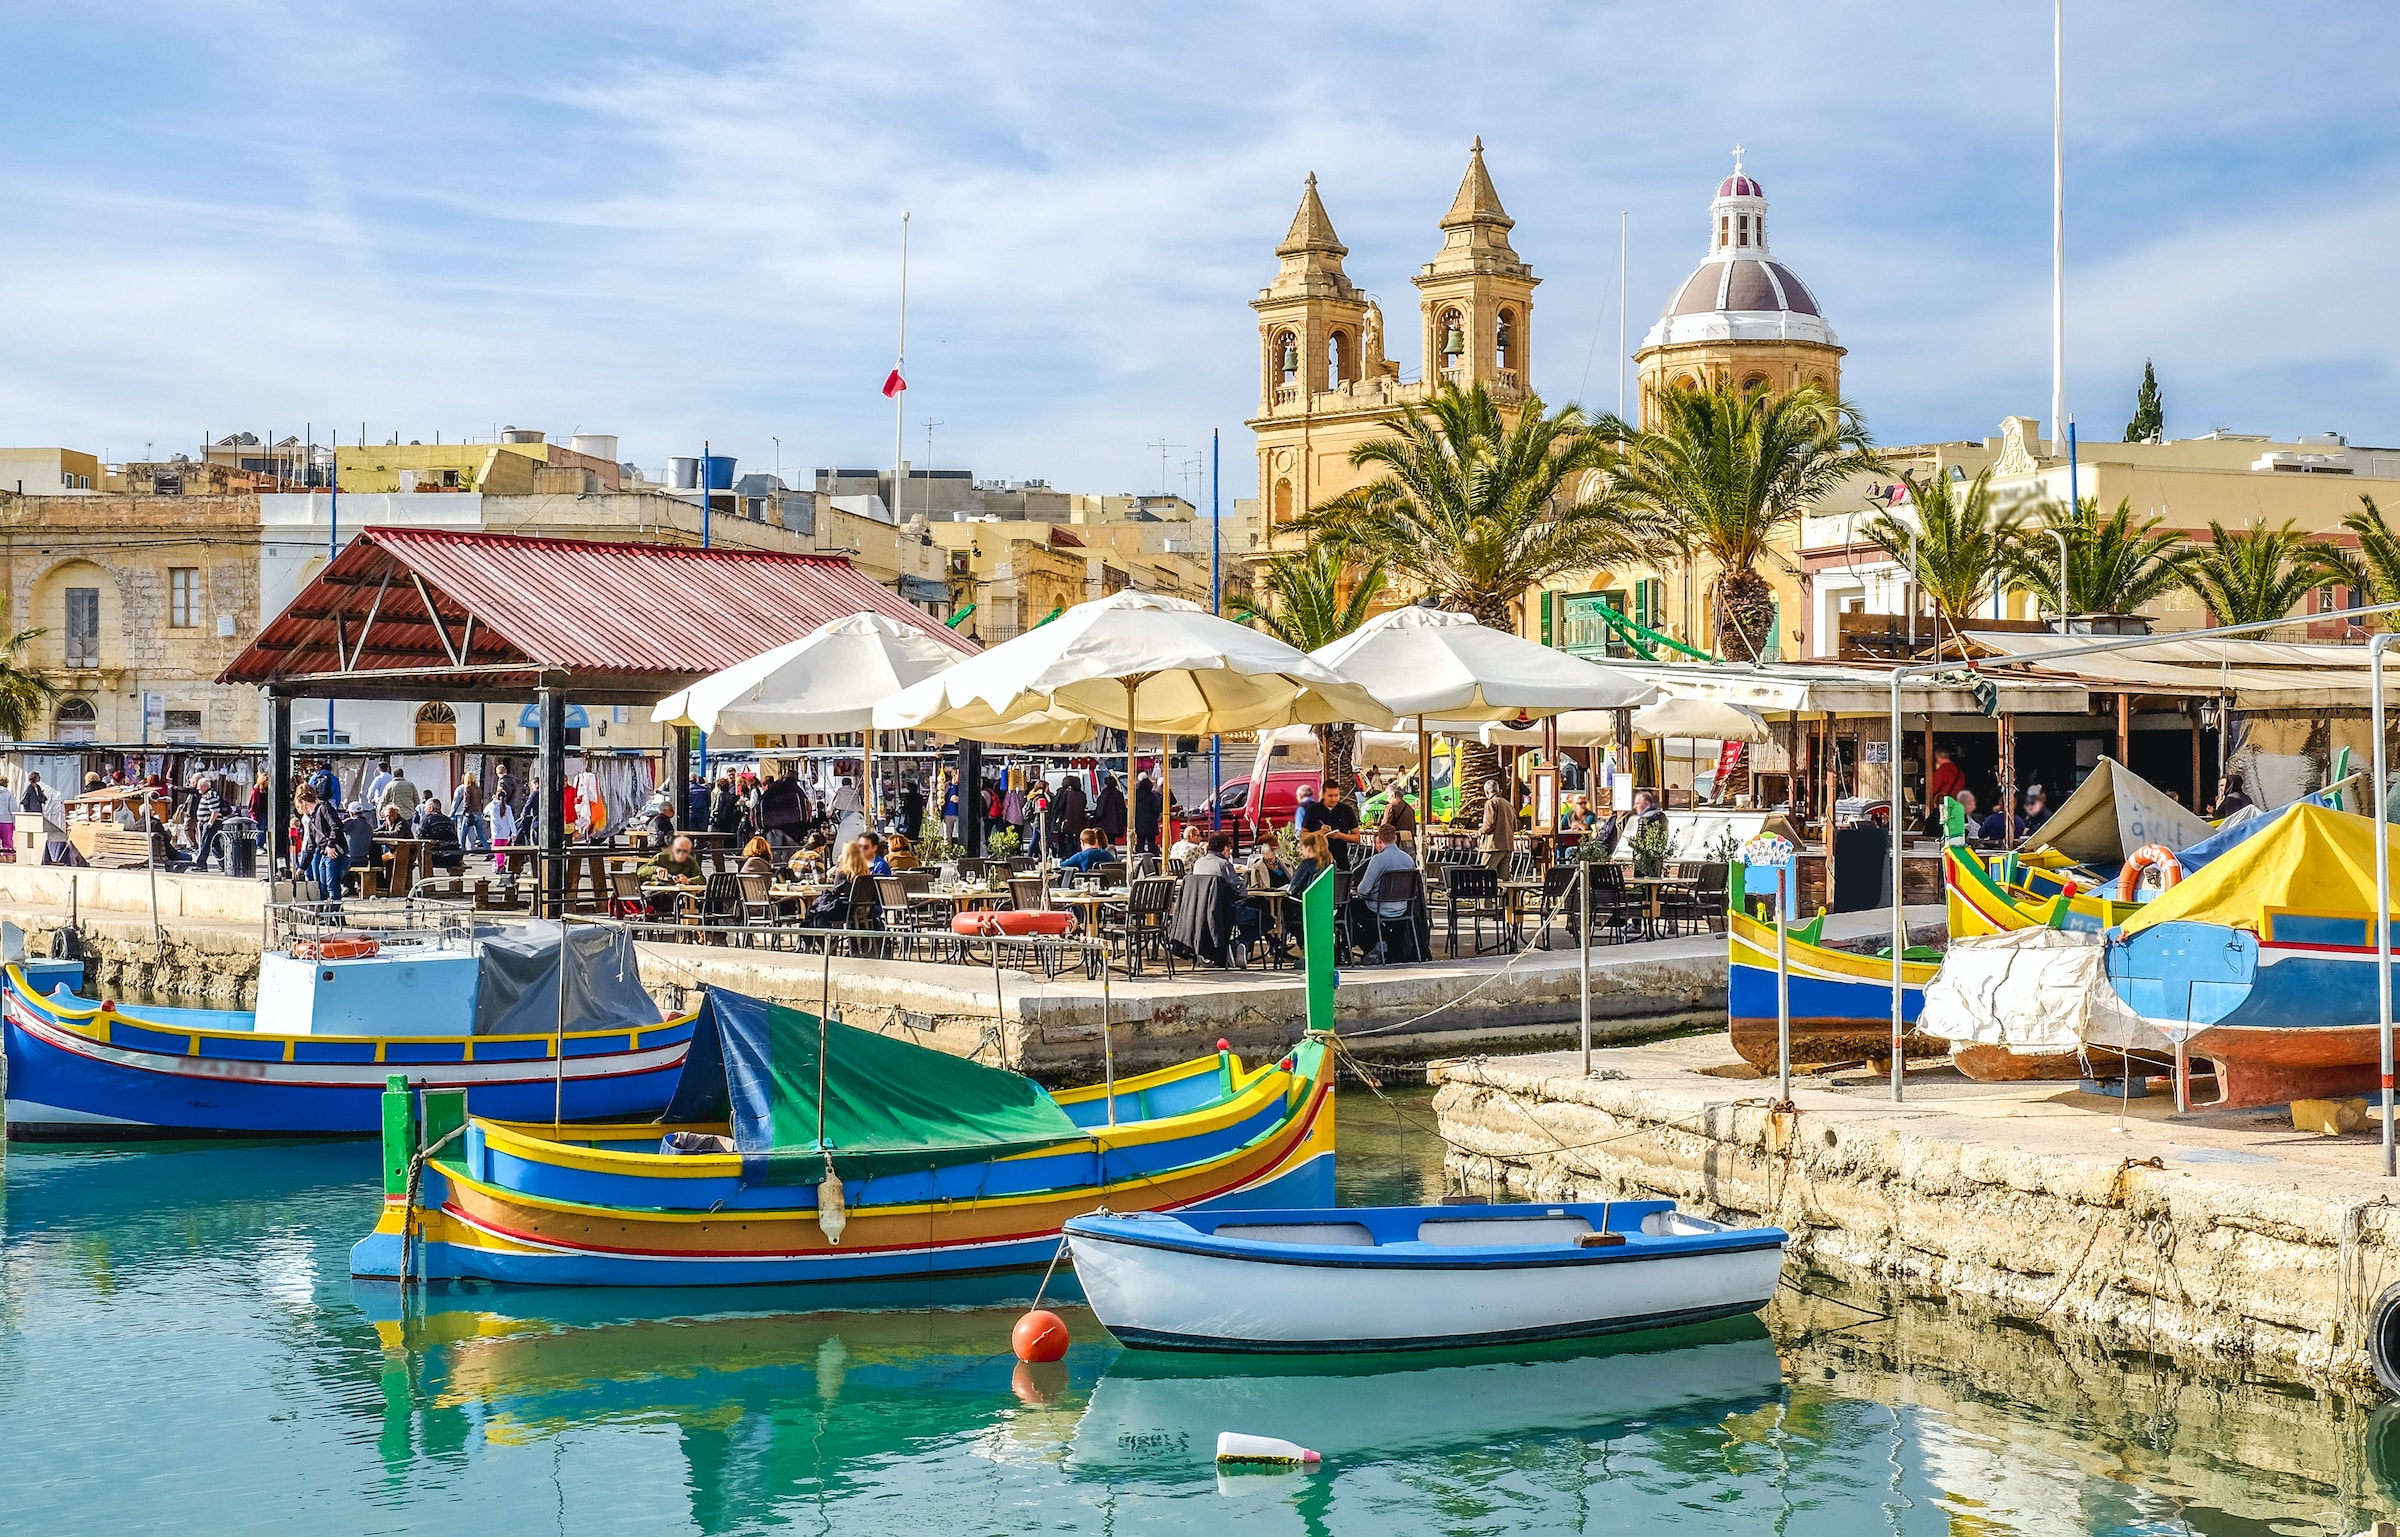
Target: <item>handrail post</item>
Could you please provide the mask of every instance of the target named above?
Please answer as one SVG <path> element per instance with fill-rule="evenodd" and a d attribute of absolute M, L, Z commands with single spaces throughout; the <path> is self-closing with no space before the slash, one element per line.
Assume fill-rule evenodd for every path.
<path fill-rule="evenodd" d="M 2381 1135 L 2383 1173 L 2388 1179 L 2400 1173 L 2400 1161 L 2396 1161 L 2395 1129 L 2392 1100 L 2394 1081 L 2394 1037 L 2387 790 L 2387 758 L 2383 683 L 2385 650 L 2395 635 L 2387 630 L 2374 636 L 2369 646 L 2373 751 L 2373 778 L 2376 898 L 2375 921 L 2379 1008 L 2378 1040 L 2382 1122 Z"/>

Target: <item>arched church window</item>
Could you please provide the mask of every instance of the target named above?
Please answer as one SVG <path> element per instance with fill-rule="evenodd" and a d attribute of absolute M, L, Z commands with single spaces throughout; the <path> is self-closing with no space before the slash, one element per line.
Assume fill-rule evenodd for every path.
<path fill-rule="evenodd" d="M 1296 334 L 1287 330 L 1278 335 L 1273 345 L 1274 363 L 1280 383 L 1288 385 L 1297 382 L 1300 366 Z"/>
<path fill-rule="evenodd" d="M 54 734 L 56 740 L 62 742 L 91 742 L 97 740 L 97 713 L 92 701 L 78 697 L 70 697 L 61 701 L 56 710 Z"/>
<path fill-rule="evenodd" d="M 1752 373 L 1744 378 L 1741 385 L 1742 391 L 1746 393 L 1752 390 L 1765 388 L 1770 383 L 1765 373 Z"/>
<path fill-rule="evenodd" d="M 1353 376 L 1349 355 L 1349 341 L 1346 333 L 1336 329 L 1328 336 L 1326 388 L 1337 388 Z"/>
<path fill-rule="evenodd" d="M 1517 349 L 1516 318 L 1512 309 L 1502 308 L 1497 317 L 1495 331 L 1495 348 L 1496 366 L 1502 369 L 1513 369 L 1518 366 L 1516 355 Z"/>
<path fill-rule="evenodd" d="M 1696 375 L 1688 373 L 1677 377 L 1673 384 L 1675 388 L 1688 391 L 1697 391 L 1700 387 L 1700 380 Z"/>
<path fill-rule="evenodd" d="M 1274 521 L 1279 524 L 1289 522 L 1293 515 L 1293 491 L 1291 481 L 1287 478 L 1277 480 L 1274 488 L 1272 513 Z"/>

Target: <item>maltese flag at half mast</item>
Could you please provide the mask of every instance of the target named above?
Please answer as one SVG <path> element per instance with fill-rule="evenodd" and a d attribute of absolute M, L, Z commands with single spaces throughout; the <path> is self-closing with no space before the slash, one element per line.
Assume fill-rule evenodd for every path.
<path fill-rule="evenodd" d="M 907 385 L 899 369 L 895 367 L 888 375 L 882 386 L 881 392 L 886 399 L 896 397 L 907 389 Z"/>

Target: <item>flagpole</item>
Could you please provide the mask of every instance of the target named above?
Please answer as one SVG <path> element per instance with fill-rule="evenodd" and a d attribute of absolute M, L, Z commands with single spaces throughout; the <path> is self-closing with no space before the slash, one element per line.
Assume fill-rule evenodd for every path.
<path fill-rule="evenodd" d="M 2054 457 L 2057 441 L 2065 437 L 2064 332 L 2063 268 L 2064 257 L 2063 152 L 2063 0 L 2054 0 L 2053 229 L 2053 384 L 2050 422 Z"/>
<path fill-rule="evenodd" d="M 902 222 L 902 244 L 900 274 L 898 357 L 893 373 L 898 386 L 891 392 L 895 408 L 895 439 L 893 497 L 890 510 L 895 526 L 899 525 L 904 484 L 902 464 L 906 385 L 905 369 L 907 270 L 910 215 L 904 210 Z"/>

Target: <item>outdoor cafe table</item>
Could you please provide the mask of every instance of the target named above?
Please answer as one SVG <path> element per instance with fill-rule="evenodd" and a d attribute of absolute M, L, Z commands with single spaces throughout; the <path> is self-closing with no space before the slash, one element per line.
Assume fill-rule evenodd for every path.
<path fill-rule="evenodd" d="M 433 844 L 428 840 L 377 833 L 372 840 L 385 851 L 382 870 L 362 872 L 362 896 L 374 894 L 366 889 L 364 875 L 371 872 L 387 882 L 390 894 L 405 897 L 412 891 L 419 874 L 431 874 L 430 852 Z"/>
<path fill-rule="evenodd" d="M 1662 895 L 1667 889 L 1682 888 L 1697 889 L 1698 883 L 1695 878 L 1678 876 L 1641 876 L 1627 875 L 1625 884 L 1644 893 L 1647 906 L 1647 919 L 1650 936 L 1655 938 L 1660 917 Z"/>
<path fill-rule="evenodd" d="M 1123 904 L 1129 895 L 1127 889 L 1099 890 L 1074 889 L 1053 885 L 1050 894 L 1051 903 L 1074 909 L 1080 930 L 1087 934 L 1099 931 L 1103 910 L 1109 906 Z"/>

